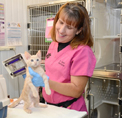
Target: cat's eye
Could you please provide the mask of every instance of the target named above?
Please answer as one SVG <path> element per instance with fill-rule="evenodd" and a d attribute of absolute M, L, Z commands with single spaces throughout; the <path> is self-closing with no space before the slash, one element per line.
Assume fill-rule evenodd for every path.
<path fill-rule="evenodd" d="M 33 62 L 33 59 L 31 59 L 31 62 Z"/>
<path fill-rule="evenodd" d="M 39 59 L 36 60 L 39 61 Z"/>

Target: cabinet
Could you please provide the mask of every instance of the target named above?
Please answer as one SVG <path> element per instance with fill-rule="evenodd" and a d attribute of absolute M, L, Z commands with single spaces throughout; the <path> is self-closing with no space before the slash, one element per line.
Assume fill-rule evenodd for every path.
<path fill-rule="evenodd" d="M 93 50 L 97 60 L 96 67 L 93 74 L 92 78 L 89 79 L 88 95 L 87 97 L 89 100 L 89 117 L 92 118 L 122 118 L 122 83 L 121 85 L 122 77 L 122 37 L 121 39 L 122 31 L 121 29 L 122 25 L 122 18 L 121 8 L 122 10 L 121 0 L 92 0 L 91 3 L 91 10 L 89 14 L 91 18 L 91 26 L 92 34 L 94 38 L 94 46 Z"/>
<path fill-rule="evenodd" d="M 103 77 L 96 77 L 92 76 L 94 77 L 90 78 L 89 83 L 89 99 L 90 97 L 89 106 L 89 117 L 92 118 L 121 118 L 122 116 L 122 98 L 121 100 L 122 93 L 121 88 L 122 90 L 122 84 L 120 79 L 116 79 Z"/>
<path fill-rule="evenodd" d="M 100 67 L 104 65 L 107 65 L 113 63 L 119 63 L 121 66 L 121 43 L 122 43 L 120 39 L 121 39 L 121 8 L 118 8 L 115 3 L 116 3 L 116 0 L 92 0 L 90 4 L 91 4 L 91 9 L 92 9 L 90 13 L 89 13 L 91 20 L 91 29 L 94 40 L 94 46 L 93 50 L 97 59 L 97 66 L 95 67 Z"/>

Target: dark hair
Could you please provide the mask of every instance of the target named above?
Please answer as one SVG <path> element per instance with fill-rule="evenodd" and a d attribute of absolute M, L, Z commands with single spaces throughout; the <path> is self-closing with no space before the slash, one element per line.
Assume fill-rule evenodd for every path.
<path fill-rule="evenodd" d="M 87 45 L 91 47 L 93 46 L 93 39 L 91 33 L 90 27 L 90 23 L 88 13 L 85 7 L 80 4 L 80 3 L 73 2 L 69 2 L 61 6 L 58 12 L 55 17 L 52 30 L 51 31 L 51 37 L 53 41 L 56 41 L 55 26 L 60 16 L 60 15 L 62 12 L 66 14 L 64 18 L 63 17 L 64 22 L 65 20 L 67 24 L 72 25 L 79 30 L 80 29 L 82 28 L 82 31 L 71 40 L 70 44 L 73 49 L 77 47 L 79 45 Z"/>

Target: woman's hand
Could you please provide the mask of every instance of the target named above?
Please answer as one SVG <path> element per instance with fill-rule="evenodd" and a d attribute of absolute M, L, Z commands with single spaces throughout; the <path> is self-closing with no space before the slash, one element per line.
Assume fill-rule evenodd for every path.
<path fill-rule="evenodd" d="M 24 74 L 21 76 L 25 79 L 26 78 L 26 74 Z"/>
<path fill-rule="evenodd" d="M 45 85 L 43 81 L 43 79 L 39 74 L 35 72 L 29 67 L 28 68 L 29 72 L 32 77 L 33 75 L 32 82 L 34 85 L 34 86 L 39 87 L 40 86 L 44 87 Z"/>
<path fill-rule="evenodd" d="M 32 81 L 33 85 L 37 87 L 41 87 L 39 86 L 44 87 L 45 87 L 45 85 L 43 79 L 39 74 L 35 72 L 29 67 L 28 68 L 29 72 L 32 77 L 33 75 Z M 26 75 L 22 75 L 23 77 L 24 79 Z M 47 78 L 49 79 L 48 75 Z"/>

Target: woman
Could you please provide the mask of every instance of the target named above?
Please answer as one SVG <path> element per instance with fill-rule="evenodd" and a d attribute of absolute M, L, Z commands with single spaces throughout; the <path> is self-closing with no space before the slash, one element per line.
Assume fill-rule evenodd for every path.
<path fill-rule="evenodd" d="M 51 36 L 53 41 L 50 45 L 47 53 L 45 61 L 46 75 L 49 76 L 49 83 L 51 90 L 51 95 L 46 95 L 44 87 L 43 90 L 43 96 L 45 100 L 47 103 L 65 107 L 69 109 L 73 109 L 79 111 L 87 111 L 85 103 L 83 96 L 84 90 L 90 76 L 91 77 L 92 76 L 94 68 L 96 63 L 96 59 L 90 47 L 94 46 L 93 45 L 88 14 L 85 8 L 81 4 L 77 3 L 70 2 L 65 4 L 64 4 L 59 10 L 55 17 L 53 27 L 51 31 Z M 36 86 L 43 86 L 43 82 L 41 77 L 37 77 L 34 72 L 30 69 L 29 68 L 30 73 L 33 77 L 33 84 Z"/>

